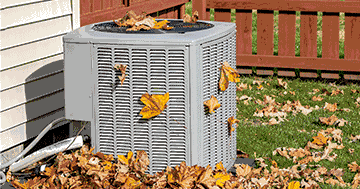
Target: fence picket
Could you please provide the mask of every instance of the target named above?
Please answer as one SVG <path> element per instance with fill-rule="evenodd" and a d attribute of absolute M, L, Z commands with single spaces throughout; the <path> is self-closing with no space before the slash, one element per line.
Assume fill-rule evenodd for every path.
<path fill-rule="evenodd" d="M 257 54 L 260 55 L 273 55 L 273 14 L 274 16 L 272 9 L 271 11 L 267 10 L 258 10 L 257 13 Z M 257 74 L 262 75 L 272 75 L 274 71 L 260 68 L 257 69 Z"/>
<path fill-rule="evenodd" d="M 360 14 L 349 13 L 345 13 L 345 32 L 344 53 L 344 59 L 354 59 L 359 60 L 360 58 L 360 37 L 359 39 L 360 33 Z M 345 79 L 349 79 L 360 80 L 360 75 L 358 74 L 346 74 L 345 72 L 344 77 Z"/>
<path fill-rule="evenodd" d="M 359 39 L 360 33 L 360 14 L 357 14 L 345 13 L 345 30 L 344 55 L 344 59 L 360 59 L 360 37 Z"/>
<path fill-rule="evenodd" d="M 237 55 L 242 54 L 246 54 L 251 55 L 252 53 L 252 10 L 244 10 L 236 9 L 236 26 L 237 30 L 236 39 L 236 45 L 237 45 L 236 49 L 236 53 Z M 250 74 L 252 73 L 252 69 L 238 69 L 237 71 L 241 74 Z M 238 63 L 240 62 L 237 62 L 237 66 L 241 66 Z"/>
<path fill-rule="evenodd" d="M 301 11 L 300 22 L 300 57 L 312 57 L 316 58 L 317 56 L 317 12 L 305 12 Z M 318 77 L 316 71 L 301 71 L 300 73 L 300 77 L 305 77 L 314 78 Z"/>
<path fill-rule="evenodd" d="M 322 29 L 322 57 L 324 58 L 339 59 L 339 13 L 330 13 L 324 12 L 323 15 L 322 20 L 323 24 Z"/>
<path fill-rule="evenodd" d="M 290 56 L 295 57 L 295 30 L 296 12 L 294 11 L 279 11 L 279 15 L 278 34 L 278 56 Z M 289 71 L 281 70 L 281 68 L 279 68 L 278 73 L 279 76 L 295 76 L 295 72 L 293 71 Z"/>

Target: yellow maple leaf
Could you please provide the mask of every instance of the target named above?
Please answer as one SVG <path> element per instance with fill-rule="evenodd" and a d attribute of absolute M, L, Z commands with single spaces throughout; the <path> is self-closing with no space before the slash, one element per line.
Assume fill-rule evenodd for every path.
<path fill-rule="evenodd" d="M 222 105 L 220 104 L 219 104 L 217 99 L 212 95 L 211 97 L 212 98 L 204 102 L 204 106 L 205 104 L 209 109 L 209 113 L 214 113 L 214 110 L 220 107 Z"/>
<path fill-rule="evenodd" d="M 293 181 L 289 183 L 288 189 L 299 189 L 300 187 L 300 183 L 297 181 Z"/>
<path fill-rule="evenodd" d="M 140 114 L 143 115 L 142 119 L 147 119 L 158 115 L 167 107 L 166 103 L 168 102 L 169 98 L 169 92 L 164 94 L 165 95 L 154 94 L 150 96 L 147 92 L 144 94 L 143 94 L 140 100 L 146 105 L 141 111 Z"/>
<path fill-rule="evenodd" d="M 235 119 L 233 115 L 232 117 L 228 118 L 227 122 L 228 120 L 228 126 L 230 135 L 231 137 L 231 133 L 236 130 L 235 129 L 235 128 L 232 127 L 233 124 L 238 123 L 241 121 L 236 119 Z"/>
<path fill-rule="evenodd" d="M 129 165 L 129 161 L 133 155 L 133 152 L 131 151 L 129 151 L 127 157 L 127 158 L 123 155 L 118 155 L 118 160 L 122 163 L 126 165 Z"/>
<path fill-rule="evenodd" d="M 327 141 L 329 138 L 322 136 L 324 135 L 320 133 L 316 136 L 311 138 L 315 139 L 314 140 L 312 143 L 316 144 L 320 146 L 324 145 L 328 142 Z"/>
<path fill-rule="evenodd" d="M 214 175 L 214 177 L 216 180 L 216 185 L 223 187 L 224 187 L 225 182 L 229 180 L 230 180 L 230 175 L 222 173 L 218 173 Z"/>
<path fill-rule="evenodd" d="M 222 65 L 220 69 L 220 76 L 219 87 L 221 91 L 225 91 L 228 87 L 228 85 L 229 81 L 234 82 L 240 82 L 240 78 L 238 78 L 238 74 L 236 70 L 232 68 L 231 67 L 228 62 L 225 61 Z"/>

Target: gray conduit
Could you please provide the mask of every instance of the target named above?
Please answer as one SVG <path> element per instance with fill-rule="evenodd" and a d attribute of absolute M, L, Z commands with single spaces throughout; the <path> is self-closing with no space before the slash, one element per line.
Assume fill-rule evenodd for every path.
<path fill-rule="evenodd" d="M 34 141 L 32 141 L 30 145 L 24 150 L 14 158 L 6 163 L 1 165 L 0 166 L 0 170 L 2 170 L 7 167 L 11 165 L 16 161 L 18 160 L 23 156 L 37 144 L 37 143 L 50 129 L 52 127 L 56 124 L 60 122 L 65 121 L 66 119 L 64 116 L 53 121 L 36 137 Z M 6 180 L 6 178 L 4 179 L 3 180 L 2 175 L 6 175 L 1 171 L 0 172 L 0 184 L 4 183 Z M 8 170 L 11 171 L 11 170 L 12 169 Z"/>

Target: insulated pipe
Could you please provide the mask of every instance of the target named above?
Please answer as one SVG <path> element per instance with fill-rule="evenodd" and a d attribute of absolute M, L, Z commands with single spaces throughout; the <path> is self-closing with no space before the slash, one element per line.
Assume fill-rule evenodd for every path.
<path fill-rule="evenodd" d="M 4 170 L 3 169 L 9 166 L 26 154 L 29 150 L 33 148 L 42 137 L 49 131 L 51 127 L 58 123 L 62 121 L 65 121 L 66 119 L 64 116 L 53 121 L 37 136 L 34 141 L 32 141 L 30 145 L 24 150 L 14 158 L 13 159 L 9 161 L 4 164 L 0 165 L 0 170 Z M 3 179 L 0 179 L 0 184 L 3 183 Z M 0 177 L 3 174 L 5 174 L 1 171 L 0 172 Z M 10 169 L 9 171 L 11 171 Z"/>

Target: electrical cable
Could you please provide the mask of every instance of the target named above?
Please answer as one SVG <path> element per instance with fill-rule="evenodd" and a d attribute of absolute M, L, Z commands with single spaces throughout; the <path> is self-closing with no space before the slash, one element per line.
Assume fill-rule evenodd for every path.
<path fill-rule="evenodd" d="M 66 120 L 66 118 L 64 117 L 60 117 L 62 118 L 59 118 L 50 123 L 38 136 L 32 141 L 28 147 L 19 154 L 13 159 L 2 165 L 0 165 L 0 170 L 2 170 L 7 167 L 8 167 L 19 159 L 24 155 L 31 149 L 35 146 L 38 141 L 49 131 L 52 126 L 59 122 Z M 84 124 L 77 134 L 75 138 L 73 140 L 65 150 L 63 150 L 63 152 L 67 150 L 74 142 L 77 137 L 84 128 L 87 125 L 85 124 Z M 6 177 L 3 171 L 0 171 L 0 184 L 2 184 L 6 182 Z M 55 153 L 52 157 L 42 164 L 38 166 L 41 166 L 45 164 L 55 157 L 56 157 L 56 155 Z M 81 123 L 83 123 L 82 121 Z"/>

